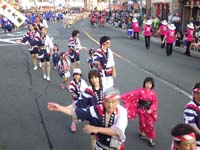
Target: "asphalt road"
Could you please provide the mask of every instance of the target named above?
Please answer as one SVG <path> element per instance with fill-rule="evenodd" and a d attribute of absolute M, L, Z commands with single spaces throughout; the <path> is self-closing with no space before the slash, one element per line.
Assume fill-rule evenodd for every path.
<path fill-rule="evenodd" d="M 27 149 L 32 150 L 87 150 L 90 148 L 90 136 L 82 133 L 82 126 L 87 122 L 78 124 L 78 133 L 70 133 L 71 118 L 59 113 L 47 111 L 47 101 L 53 101 L 65 105 L 70 104 L 71 102 L 69 93 L 58 88 L 62 79 L 58 76 L 57 71 L 52 69 L 50 82 L 43 80 L 41 70 L 33 71 L 30 54 L 27 50 L 26 46 L 15 45 L 14 41 L 22 36 L 25 31 L 18 31 L 10 34 L 0 34 L 0 68 L 1 72 L 0 85 L 0 95 L 1 99 L 0 112 L 0 150 L 23 150 Z M 157 93 L 159 101 L 158 120 L 156 124 L 156 147 L 150 148 L 146 142 L 140 140 L 138 136 L 138 119 L 129 121 L 128 127 L 126 131 L 127 139 L 125 145 L 126 150 L 169 150 L 172 138 L 170 134 L 170 129 L 178 123 L 183 122 L 183 111 L 184 105 L 188 102 L 191 95 L 191 89 L 195 82 L 199 81 L 199 72 L 200 68 L 199 61 L 199 57 L 194 56 L 190 57 L 185 57 L 181 51 L 174 51 L 172 56 L 166 57 L 164 49 L 161 49 L 159 43 L 153 38 L 149 51 L 145 49 L 144 41 L 142 38 L 138 41 L 128 39 L 126 33 L 109 25 L 104 28 L 90 28 L 88 20 L 80 21 L 77 25 L 70 28 L 63 28 L 61 24 L 54 24 L 49 26 L 49 32 L 54 38 L 54 42 L 60 46 L 60 51 L 67 51 L 66 44 L 68 39 L 71 35 L 72 29 L 80 29 L 80 38 L 82 45 L 91 48 L 98 48 L 97 42 L 102 35 L 109 35 L 111 38 L 111 47 L 115 54 L 115 58 L 117 71 L 117 77 L 115 80 L 115 86 L 119 88 L 121 93 L 141 87 L 145 77 L 150 76 L 155 77 L 155 90 Z M 86 60 L 88 56 L 88 51 L 81 51 L 81 67 L 83 74 L 83 78 L 87 80 L 87 74 L 88 70 Z"/>

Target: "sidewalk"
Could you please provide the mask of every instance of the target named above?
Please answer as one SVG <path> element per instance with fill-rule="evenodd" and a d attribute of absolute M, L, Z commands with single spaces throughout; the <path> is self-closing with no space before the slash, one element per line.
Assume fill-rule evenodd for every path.
<path fill-rule="evenodd" d="M 174 46 L 173 45 L 173 50 L 179 52 L 179 53 L 183 53 L 184 56 L 185 48 Z M 155 43 L 156 44 L 160 45 L 160 38 L 158 37 L 151 36 L 151 42 Z M 192 50 L 190 51 L 191 55 L 190 58 L 192 56 L 199 57 L 200 59 L 200 52 L 199 52 Z M 127 30 L 119 28 L 117 28 L 115 29 L 119 29 L 122 33 L 123 32 L 127 35 L 127 39 L 128 39 Z M 141 39 L 144 40 L 144 37 L 142 33 L 140 33 L 139 37 L 140 35 L 140 41 Z M 112 24 L 107 23 L 105 24 L 111 27 L 115 28 L 114 26 L 110 25 Z M 131 40 L 130 38 L 129 40 Z"/>

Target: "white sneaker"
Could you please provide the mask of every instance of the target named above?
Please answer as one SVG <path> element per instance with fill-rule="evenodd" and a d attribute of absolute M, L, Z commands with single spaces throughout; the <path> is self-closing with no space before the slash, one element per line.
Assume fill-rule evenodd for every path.
<path fill-rule="evenodd" d="M 33 70 L 35 71 L 39 68 L 37 66 L 34 66 Z"/>
<path fill-rule="evenodd" d="M 48 75 L 47 77 L 47 81 L 50 81 L 50 77 Z"/>
<path fill-rule="evenodd" d="M 47 79 L 47 77 L 45 73 L 43 76 L 43 79 Z"/>
<path fill-rule="evenodd" d="M 42 67 L 42 63 L 40 61 L 39 63 L 39 67 L 41 68 Z"/>

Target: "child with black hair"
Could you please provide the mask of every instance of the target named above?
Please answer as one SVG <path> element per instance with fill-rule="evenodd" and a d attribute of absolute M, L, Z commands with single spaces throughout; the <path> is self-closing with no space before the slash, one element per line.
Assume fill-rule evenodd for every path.
<path fill-rule="evenodd" d="M 182 32 L 182 31 L 178 32 L 177 31 L 176 41 L 175 42 L 175 46 L 181 47 L 179 46 L 185 46 L 185 43 L 183 37 L 184 39 L 184 36 Z"/>
<path fill-rule="evenodd" d="M 139 128 L 140 130 L 139 135 L 140 139 L 144 140 L 148 139 L 148 142 L 149 146 L 153 146 L 155 145 L 155 141 L 154 140 L 156 136 L 155 129 L 154 125 L 157 120 L 158 116 L 157 117 L 158 102 L 157 95 L 155 91 L 153 90 L 154 88 L 155 83 L 153 78 L 151 77 L 146 77 L 143 82 L 143 87 L 123 94 L 121 95 L 121 99 L 123 100 L 125 108 L 127 109 L 129 119 L 135 119 L 137 113 L 139 117 Z"/>
<path fill-rule="evenodd" d="M 58 63 L 58 72 L 61 78 L 64 78 L 64 81 L 60 84 L 60 88 L 64 90 L 66 88 L 67 90 L 69 85 L 70 71 L 70 62 L 68 58 L 67 59 L 67 55 L 66 52 L 62 52 L 60 55 L 60 59 Z"/>
<path fill-rule="evenodd" d="M 82 73 L 80 68 L 75 68 L 73 71 L 73 78 L 70 82 L 69 84 L 69 88 L 68 89 L 72 97 L 72 100 L 73 102 L 78 100 L 78 99 L 81 94 L 82 93 L 83 93 L 88 86 L 86 82 L 82 77 Z M 76 120 L 75 122 L 76 118 L 74 117 L 72 117 L 71 131 L 74 132 L 78 131 L 77 130 L 76 125 Z"/>
<path fill-rule="evenodd" d="M 87 61 L 89 69 L 90 70 L 94 67 L 93 64 L 93 58 L 95 51 L 94 47 L 93 49 L 92 47 L 89 51 L 89 58 L 88 56 Z"/>
<path fill-rule="evenodd" d="M 57 69 L 59 60 L 60 60 L 59 52 L 59 48 L 57 44 L 54 44 L 53 52 L 52 57 L 53 65 L 54 69 Z"/>

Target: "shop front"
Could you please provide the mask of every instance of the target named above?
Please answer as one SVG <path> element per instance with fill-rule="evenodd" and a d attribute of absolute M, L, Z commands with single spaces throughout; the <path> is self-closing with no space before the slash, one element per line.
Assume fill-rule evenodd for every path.
<path fill-rule="evenodd" d="M 199 1 L 185 1 L 181 2 L 183 3 L 183 17 L 182 26 L 182 30 L 185 31 L 186 27 L 187 24 L 191 22 L 195 22 L 198 18 L 200 15 L 200 5 Z"/>
<path fill-rule="evenodd" d="M 162 1 L 156 0 L 152 0 L 152 10 L 151 12 L 152 16 L 157 17 L 158 17 L 162 20 L 167 20 L 168 16 L 168 14 L 170 11 L 170 1 L 168 0 Z"/>

